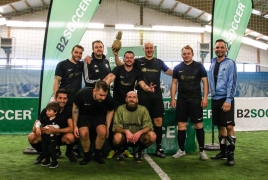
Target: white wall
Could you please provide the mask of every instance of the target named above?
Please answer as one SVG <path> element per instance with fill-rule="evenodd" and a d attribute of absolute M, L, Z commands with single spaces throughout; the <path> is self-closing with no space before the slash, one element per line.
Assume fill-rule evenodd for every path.
<path fill-rule="evenodd" d="M 194 59 L 200 62 L 199 51 L 199 44 L 201 41 L 201 34 L 186 33 L 164 32 L 144 31 L 143 38 L 144 41 L 152 41 L 157 47 L 158 57 L 166 61 L 181 61 L 180 52 L 181 48 L 186 45 L 192 46 L 195 54 Z M 11 56 L 13 58 L 40 59 L 42 58 L 43 45 L 45 30 L 44 28 L 11 28 L 9 29 L 5 26 L 0 26 L 0 33 L 1 37 L 7 37 L 9 30 L 10 37 L 14 37 L 14 50 Z M 108 1 L 103 1 L 92 20 L 92 22 L 98 22 L 103 23 L 106 25 L 112 25 L 120 23 L 135 24 L 140 24 L 140 6 L 128 2 L 124 2 L 113 0 Z M 183 19 L 160 12 L 146 8 L 144 8 L 144 14 L 143 25 L 165 25 L 188 26 L 200 26 L 200 25 Z M 102 40 L 106 47 L 111 45 L 117 32 L 114 28 L 107 27 L 101 30 L 96 30 L 88 29 L 84 35 L 80 44 L 85 47 L 84 56 L 92 53 L 91 42 L 97 39 Z M 238 55 L 237 62 L 244 62 L 257 63 L 256 48 L 248 45 L 242 45 Z M 122 42 L 123 46 L 140 46 L 140 31 L 132 31 L 124 30 Z M 33 14 L 26 14 L 21 16 L 13 17 L 12 20 L 37 21 L 46 21 L 48 11 L 44 10 Z M 262 64 L 268 66 L 267 59 L 268 55 L 268 51 L 261 50 L 260 57 Z M 204 43 L 210 43 L 210 33 L 204 32 Z M 0 48 L 0 58 L 6 58 L 4 51 Z M 205 62 L 210 62 L 210 53 L 205 57 Z"/>

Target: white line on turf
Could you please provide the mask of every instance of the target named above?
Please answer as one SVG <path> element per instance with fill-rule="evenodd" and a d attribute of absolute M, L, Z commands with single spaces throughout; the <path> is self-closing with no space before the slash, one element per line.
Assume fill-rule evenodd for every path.
<path fill-rule="evenodd" d="M 144 154 L 144 157 L 151 166 L 156 172 L 160 177 L 162 180 L 170 180 L 170 179 L 166 173 L 156 164 L 148 154 Z"/>

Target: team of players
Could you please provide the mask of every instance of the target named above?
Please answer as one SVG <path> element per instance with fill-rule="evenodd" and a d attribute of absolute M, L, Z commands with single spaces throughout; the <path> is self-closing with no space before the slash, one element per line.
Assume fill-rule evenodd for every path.
<path fill-rule="evenodd" d="M 101 164 L 105 163 L 102 158 L 101 149 L 106 138 L 109 137 L 113 152 L 117 151 L 117 161 L 123 162 L 123 151 L 129 146 L 140 146 L 134 154 L 137 161 L 141 161 L 143 150 L 156 141 L 156 150 L 155 155 L 161 158 L 166 158 L 161 145 L 162 139 L 162 124 L 164 109 L 160 81 L 161 70 L 168 75 L 172 76 L 171 95 L 171 106 L 176 109 L 176 120 L 178 124 L 178 140 L 179 150 L 171 157 L 178 158 L 185 155 L 184 146 L 186 135 L 186 124 L 189 118 L 195 125 L 201 160 L 208 159 L 204 149 L 204 130 L 202 124 L 203 119 L 202 110 L 208 103 L 208 77 L 203 65 L 193 60 L 193 49 L 188 45 L 182 48 L 181 55 L 184 61 L 175 67 L 173 71 L 161 60 L 154 57 L 154 46 L 150 41 L 144 44 L 145 57 L 134 60 L 134 53 L 128 50 L 124 55 L 124 62 L 119 61 L 118 52 L 114 51 L 117 67 L 111 72 L 109 62 L 103 54 L 104 46 L 102 42 L 98 40 L 92 43 L 93 52 L 91 57 L 86 58 L 86 62 L 81 62 L 83 47 L 76 45 L 73 49 L 71 58 L 61 62 L 57 66 L 53 88 L 56 102 L 59 102 L 57 91 L 63 88 L 68 92 L 68 102 L 62 107 L 72 108 L 72 123 L 63 125 L 58 129 L 54 127 L 42 128 L 42 134 L 63 133 L 61 141 L 67 145 L 66 155 L 71 162 L 76 162 L 75 155 L 72 151 L 72 146 L 68 145 L 75 142 L 75 138 L 79 138 L 84 152 L 84 157 L 80 164 L 85 165 L 91 160 L 90 143 L 95 141 L 93 153 L 94 160 Z M 213 121 L 218 127 L 221 146 L 221 152 L 210 159 L 220 159 L 227 158 L 227 165 L 234 165 L 235 136 L 233 127 L 234 123 L 234 96 L 236 80 L 236 70 L 235 63 L 226 57 L 227 46 L 224 40 L 217 40 L 215 44 L 215 52 L 217 56 L 212 62 L 209 78 L 212 99 Z M 36 134 L 36 122 L 33 131 L 29 136 L 29 142 L 41 154 L 35 163 L 40 163 L 43 158 L 47 159 L 41 165 L 48 165 L 47 156 L 42 153 L 41 137 Z M 63 141 L 63 136 L 74 133 L 70 142 Z M 109 92 L 109 85 L 114 81 L 113 99 Z M 83 73 L 86 87 L 81 89 Z M 55 161 L 53 157 L 50 167 L 57 167 Z M 68 127 L 71 131 L 58 132 Z M 203 98 L 200 83 L 201 81 L 203 85 Z M 137 93 L 134 92 L 135 81 Z M 62 110 L 54 112 L 61 114 Z M 40 114 L 37 123 L 42 118 Z M 174 99 L 177 91 L 177 100 Z M 67 120 L 71 119 L 69 114 Z"/>

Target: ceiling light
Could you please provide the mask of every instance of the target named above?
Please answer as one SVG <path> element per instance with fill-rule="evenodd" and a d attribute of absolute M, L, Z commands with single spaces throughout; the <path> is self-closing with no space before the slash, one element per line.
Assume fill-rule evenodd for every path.
<path fill-rule="evenodd" d="M 126 29 L 130 30 L 134 29 L 134 25 L 130 24 L 115 24 L 115 29 Z"/>
<path fill-rule="evenodd" d="M 30 22 L 26 21 L 28 22 L 24 21 L 6 21 L 6 26 L 11 27 L 46 27 L 46 22 Z"/>
<path fill-rule="evenodd" d="M 102 23 L 89 23 L 88 28 L 93 29 L 103 29 L 104 28 L 104 24 Z"/>
<path fill-rule="evenodd" d="M 204 28 L 202 27 L 191 27 L 175 26 L 152 26 L 152 30 L 159 31 L 167 31 L 182 32 L 198 33 L 202 33 L 204 32 Z"/>
<path fill-rule="evenodd" d="M 0 18 L 0 26 L 3 25 L 7 24 L 6 23 L 6 19 L 4 18 Z"/>
<path fill-rule="evenodd" d="M 242 42 L 242 43 L 246 44 L 259 48 L 259 49 L 268 50 L 268 44 L 263 43 L 252 39 L 251 38 L 243 37 Z"/>
<path fill-rule="evenodd" d="M 261 15 L 261 12 L 257 10 L 253 9 L 252 12 L 252 14 L 259 15 Z"/>
<path fill-rule="evenodd" d="M 150 25 L 135 25 L 133 29 L 138 30 L 152 30 L 152 26 Z"/>
<path fill-rule="evenodd" d="M 211 33 L 212 31 L 211 26 L 207 25 L 206 25 L 204 29 L 204 31 L 209 32 Z"/>

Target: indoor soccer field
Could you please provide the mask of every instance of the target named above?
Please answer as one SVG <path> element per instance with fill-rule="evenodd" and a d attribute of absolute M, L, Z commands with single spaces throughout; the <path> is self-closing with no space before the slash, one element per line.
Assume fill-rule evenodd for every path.
<path fill-rule="evenodd" d="M 268 140 L 268 33 L 268 0 L 0 0 L 0 180 L 130 180 L 251 180 L 268 180 Z M 65 146 L 61 147 L 62 154 L 59 160 L 59 168 L 51 169 L 33 164 L 37 154 L 23 154 L 24 150 L 30 145 L 26 136 L 31 132 L 32 127 L 40 112 L 51 99 L 53 95 L 53 82 L 57 63 L 71 57 L 71 48 L 77 44 L 84 47 L 82 61 L 88 55 L 92 55 L 92 41 L 101 40 L 104 45 L 104 53 L 112 69 L 116 66 L 114 54 L 111 47 L 119 31 L 123 32 L 121 40 L 122 46 L 118 56 L 122 60 L 125 52 L 131 49 L 135 54 L 136 59 L 144 56 L 143 44 L 151 41 L 154 45 L 154 57 L 162 60 L 171 70 L 183 61 L 181 50 L 186 44 L 193 48 L 193 60 L 201 63 L 208 72 L 212 60 L 215 56 L 213 48 L 216 38 L 224 38 L 227 42 L 228 51 L 227 55 L 235 61 L 237 68 L 237 86 L 235 96 L 235 134 L 237 138 L 235 150 L 235 165 L 231 167 L 225 165 L 226 160 L 212 160 L 200 161 L 194 128 L 187 128 L 187 134 L 191 149 L 190 153 L 180 159 L 173 159 L 172 155 L 177 151 L 177 125 L 175 121 L 175 109 L 170 107 L 170 90 L 172 78 L 161 72 L 161 87 L 165 109 L 162 132 L 163 138 L 162 146 L 168 156 L 164 160 L 149 153 L 156 151 L 151 147 L 147 148 L 150 152 L 143 157 L 143 162 L 139 163 L 130 158 L 125 158 L 125 163 L 118 163 L 115 157 L 111 159 L 105 159 L 105 164 L 101 165 L 93 160 L 83 167 L 78 163 L 70 163 L 65 154 Z M 209 106 L 203 110 L 203 123 L 206 139 L 205 144 L 217 143 L 217 132 L 212 134 L 211 98 L 209 97 Z M 206 151 L 208 157 L 214 156 L 218 151 Z"/>
<path fill-rule="evenodd" d="M 191 153 L 180 159 L 173 159 L 169 153 L 165 159 L 161 159 L 150 154 L 143 159 L 143 162 L 139 163 L 130 158 L 125 158 L 125 163 L 118 163 L 115 157 L 112 159 L 105 159 L 106 164 L 100 165 L 93 160 L 83 167 L 77 163 L 70 163 L 67 158 L 63 155 L 59 158 L 59 167 L 55 169 L 32 164 L 37 155 L 23 154 L 23 150 L 29 146 L 27 139 L 27 135 L 0 135 L 0 179 L 7 180 L 26 180 L 33 179 L 44 180 L 48 179 L 67 180 L 72 179 L 83 180 L 87 179 L 91 180 L 153 180 L 160 179 L 169 180 L 167 179 L 178 180 L 200 179 L 209 180 L 226 180 L 230 179 L 237 180 L 266 180 L 268 176 L 267 170 L 268 158 L 267 152 L 268 148 L 267 141 L 267 132 L 263 131 L 261 132 L 237 132 L 237 144 L 235 154 L 235 166 L 231 167 L 225 165 L 225 160 L 211 160 L 203 161 L 199 160 L 199 152 Z M 206 143 L 211 143 L 211 133 L 206 133 Z M 209 157 L 215 155 L 218 151 L 206 151 Z M 66 147 L 61 147 L 61 151 L 64 153 Z M 148 159 L 151 164 L 146 160 Z"/>

